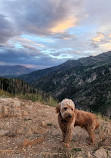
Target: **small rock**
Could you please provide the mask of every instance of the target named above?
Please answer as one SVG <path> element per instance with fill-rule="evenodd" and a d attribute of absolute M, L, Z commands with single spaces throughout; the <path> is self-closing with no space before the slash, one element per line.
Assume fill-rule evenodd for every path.
<path fill-rule="evenodd" d="M 0 117 L 7 117 L 8 115 L 8 107 L 3 105 L 0 105 Z"/>
<path fill-rule="evenodd" d="M 30 134 L 28 135 L 33 134 L 33 130 L 32 132 L 31 128 L 27 127 L 22 127 L 18 129 L 17 134 Z"/>
<path fill-rule="evenodd" d="M 22 116 L 21 111 L 20 109 L 16 108 L 11 108 L 9 111 L 9 116 L 15 117 L 19 116 L 17 117 L 21 117 Z"/>
<path fill-rule="evenodd" d="M 85 151 L 82 151 L 77 154 L 77 158 L 86 158 L 87 156 Z"/>
<path fill-rule="evenodd" d="M 42 121 L 42 125 L 45 126 L 47 125 L 47 121 Z"/>
<path fill-rule="evenodd" d="M 100 149 L 96 151 L 94 155 L 97 157 L 95 158 L 107 158 L 107 153 L 104 148 L 100 148 Z"/>
<path fill-rule="evenodd" d="M 16 116 L 21 117 L 22 115 L 20 107 L 22 104 L 22 102 L 15 98 L 16 99 L 7 98 L 3 99 L 5 98 L 0 98 L 0 118 L 7 117 L 15 117 L 13 116 L 18 117 Z M 25 111 L 24 114 L 25 115 L 27 115 Z"/>
<path fill-rule="evenodd" d="M 22 104 L 22 102 L 18 100 L 14 100 L 14 106 L 16 107 L 20 107 Z"/>
<path fill-rule="evenodd" d="M 48 121 L 42 121 L 42 126 L 46 127 L 47 126 L 52 126 L 52 123 Z"/>
<path fill-rule="evenodd" d="M 7 135 L 9 132 L 9 130 L 0 130 L 0 137 Z"/>
<path fill-rule="evenodd" d="M 108 150 L 108 154 L 109 158 L 111 158 L 111 151 Z"/>
<path fill-rule="evenodd" d="M 22 109 L 22 115 L 24 116 L 28 116 L 28 112 L 27 111 L 23 111 Z"/>
<path fill-rule="evenodd" d="M 87 156 L 88 158 L 92 158 L 93 157 L 88 150 Z"/>
<path fill-rule="evenodd" d="M 8 132 L 10 133 L 6 134 L 6 136 L 11 137 L 15 137 L 16 135 L 16 133 L 12 132 Z"/>

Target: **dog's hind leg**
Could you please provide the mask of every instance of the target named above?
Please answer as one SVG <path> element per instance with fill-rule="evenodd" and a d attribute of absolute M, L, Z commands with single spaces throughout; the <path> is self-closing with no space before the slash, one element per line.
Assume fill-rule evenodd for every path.
<path fill-rule="evenodd" d="M 89 143 L 94 143 L 95 139 L 95 135 L 94 130 L 95 132 L 95 127 L 92 125 L 87 125 L 85 128 L 89 135 L 90 141 Z"/>
<path fill-rule="evenodd" d="M 87 132 L 88 132 L 90 139 L 90 143 L 94 143 L 95 141 L 95 133 L 94 132 L 95 128 L 88 128 Z"/>

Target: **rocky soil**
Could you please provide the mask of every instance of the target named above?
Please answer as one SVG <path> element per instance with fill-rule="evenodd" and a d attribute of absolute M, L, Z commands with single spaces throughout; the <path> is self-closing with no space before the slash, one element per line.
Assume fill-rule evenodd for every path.
<path fill-rule="evenodd" d="M 96 133 L 96 140 L 95 144 L 91 145 L 88 144 L 88 135 L 85 130 L 78 127 L 74 127 L 74 133 L 70 148 L 68 149 L 63 146 L 61 142 L 62 138 L 61 132 L 58 125 L 57 120 L 57 115 L 55 112 L 55 108 L 38 102 L 33 102 L 26 100 L 20 100 L 16 98 L 0 98 L 0 158 L 111 158 L 111 124 L 110 120 L 104 120 L 99 117 L 100 126 Z"/>

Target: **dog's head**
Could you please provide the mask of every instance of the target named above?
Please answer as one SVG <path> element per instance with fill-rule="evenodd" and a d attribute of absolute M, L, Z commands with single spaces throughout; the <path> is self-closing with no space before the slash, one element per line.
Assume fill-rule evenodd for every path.
<path fill-rule="evenodd" d="M 75 112 L 75 106 L 74 102 L 70 99 L 66 99 L 62 100 L 56 108 L 56 112 L 61 114 L 61 117 L 66 120 L 70 120 L 70 119 L 74 118 L 75 114 L 74 116 Z"/>

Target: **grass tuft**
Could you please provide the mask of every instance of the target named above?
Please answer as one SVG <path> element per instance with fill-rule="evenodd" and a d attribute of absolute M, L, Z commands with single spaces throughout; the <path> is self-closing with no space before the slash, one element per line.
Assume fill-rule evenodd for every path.
<path fill-rule="evenodd" d="M 41 95 L 37 94 L 30 94 L 28 93 L 24 95 L 22 94 L 17 95 L 18 98 L 23 99 L 30 100 L 34 102 L 38 101 L 44 104 L 48 104 L 50 106 L 55 106 L 59 103 L 50 96 L 51 97 L 42 97 Z"/>
<path fill-rule="evenodd" d="M 13 97 L 13 95 L 7 92 L 0 89 L 0 97 L 5 98 L 9 97 Z"/>

